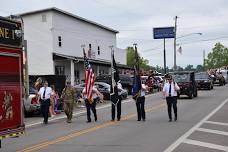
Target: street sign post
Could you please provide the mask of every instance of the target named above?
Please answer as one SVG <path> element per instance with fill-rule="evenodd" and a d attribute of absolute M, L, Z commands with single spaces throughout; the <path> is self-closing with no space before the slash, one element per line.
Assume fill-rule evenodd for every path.
<path fill-rule="evenodd" d="M 153 28 L 153 33 L 154 39 L 164 39 L 164 74 L 166 74 L 166 56 L 165 43 L 165 39 L 170 38 L 174 38 L 175 36 L 175 34 L 174 27 L 160 27 L 158 28 Z"/>

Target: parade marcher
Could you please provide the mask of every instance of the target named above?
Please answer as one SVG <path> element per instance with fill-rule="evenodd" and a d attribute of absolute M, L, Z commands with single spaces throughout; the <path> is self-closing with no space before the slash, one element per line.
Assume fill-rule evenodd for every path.
<path fill-rule="evenodd" d="M 83 95 L 85 102 L 87 113 L 87 122 L 90 123 L 91 121 L 91 116 L 90 109 L 91 109 L 94 115 L 94 120 L 97 121 L 96 105 L 98 98 L 100 93 L 95 86 L 93 86 L 92 93 L 92 100 L 89 100 L 87 96 L 85 88 L 84 87 L 82 94 L 83 92 Z"/>
<path fill-rule="evenodd" d="M 177 121 L 177 91 L 181 90 L 180 89 L 176 82 L 173 81 L 172 76 L 168 76 L 167 78 L 168 82 L 166 82 L 163 88 L 163 96 L 166 98 L 168 113 L 170 123 L 172 120 L 172 107 L 173 107 L 175 118 L 174 120 Z"/>
<path fill-rule="evenodd" d="M 52 92 L 52 90 L 49 86 L 48 88 L 48 82 L 46 81 L 44 81 L 43 87 L 41 87 L 38 93 L 38 101 L 40 101 L 41 107 L 41 112 L 44 118 L 44 124 L 47 124 L 48 122 L 48 116 L 49 112 L 50 100 Z"/>
<path fill-rule="evenodd" d="M 51 87 L 52 91 L 50 101 L 49 114 L 50 112 L 51 117 L 55 116 L 56 114 L 54 110 L 56 102 L 57 95 L 56 94 L 54 85 L 49 86 Z"/>
<path fill-rule="evenodd" d="M 64 111 L 67 117 L 67 123 L 71 123 L 72 122 L 71 118 L 72 120 L 73 111 L 75 100 L 75 89 L 71 86 L 71 82 L 69 81 L 67 81 L 66 84 L 65 88 L 63 89 L 61 97 L 64 101 Z"/>
<path fill-rule="evenodd" d="M 115 119 L 115 112 L 117 108 L 117 121 L 120 121 L 121 117 L 121 100 L 122 100 L 121 96 L 121 92 L 122 86 L 120 82 L 117 83 L 118 93 L 118 100 L 116 104 L 112 103 L 111 111 L 112 115 L 112 121 L 116 120 Z"/>
<path fill-rule="evenodd" d="M 138 120 L 136 121 L 141 121 L 141 118 L 144 122 L 146 120 L 145 113 L 145 98 L 146 88 L 145 84 L 142 84 L 141 88 L 141 92 L 140 93 L 136 99 L 136 104 L 137 112 Z"/>

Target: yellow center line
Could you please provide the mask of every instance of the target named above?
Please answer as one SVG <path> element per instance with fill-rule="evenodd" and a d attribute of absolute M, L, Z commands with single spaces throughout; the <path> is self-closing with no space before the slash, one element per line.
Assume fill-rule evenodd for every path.
<path fill-rule="evenodd" d="M 51 145 L 61 142 L 63 142 L 67 140 L 81 136 L 81 135 L 89 133 L 97 130 L 103 128 L 114 125 L 115 124 L 120 123 L 116 121 L 114 122 L 108 121 L 100 125 L 98 125 L 94 127 L 78 131 L 65 136 L 60 137 L 54 140 L 49 141 L 38 144 L 18 151 L 16 152 L 31 152 L 39 150 L 48 146 Z M 153 112 L 160 109 L 166 105 L 164 101 L 162 101 L 157 105 L 150 108 L 148 108 L 144 111 L 149 112 Z M 132 114 L 129 114 L 122 118 L 122 120 L 126 120 L 136 116 L 136 113 Z"/>

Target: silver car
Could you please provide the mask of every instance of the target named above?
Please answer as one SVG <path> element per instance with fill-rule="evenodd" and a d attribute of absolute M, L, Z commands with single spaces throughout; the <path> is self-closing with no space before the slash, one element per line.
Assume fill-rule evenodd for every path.
<path fill-rule="evenodd" d="M 40 104 L 38 100 L 37 102 L 37 92 L 38 94 L 37 90 L 31 87 L 29 89 L 29 96 L 26 98 L 24 98 L 24 110 L 25 116 L 28 116 L 34 113 L 40 113 Z"/>

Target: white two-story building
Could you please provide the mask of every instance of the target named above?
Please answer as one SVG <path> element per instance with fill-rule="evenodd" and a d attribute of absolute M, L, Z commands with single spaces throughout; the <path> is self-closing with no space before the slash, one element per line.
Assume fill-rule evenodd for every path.
<path fill-rule="evenodd" d="M 126 66 L 127 55 L 126 50 L 116 48 L 116 34 L 119 32 L 115 30 L 97 23 L 56 8 L 49 8 L 46 9 L 19 14 L 23 18 L 24 26 L 24 39 L 27 40 L 28 71 L 29 75 L 66 75 L 68 80 L 71 80 L 72 84 L 80 83 L 84 78 L 84 65 L 82 44 L 84 46 L 95 74 L 97 75 L 102 74 L 110 74 L 111 70 L 110 66 L 111 52 L 110 46 L 114 46 L 115 56 L 116 61 L 119 67 L 125 68 Z"/>

